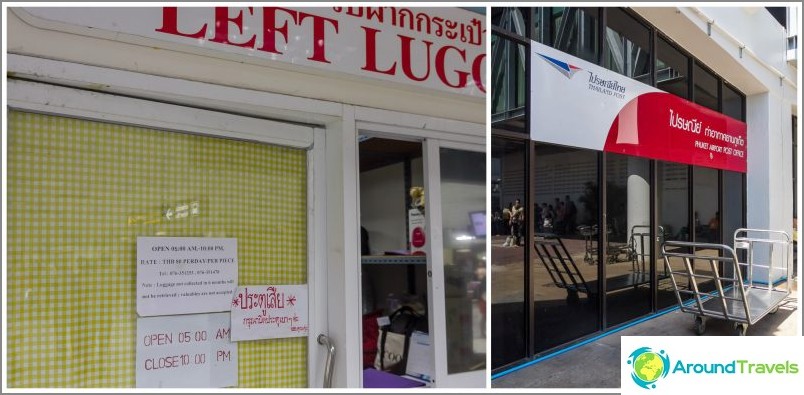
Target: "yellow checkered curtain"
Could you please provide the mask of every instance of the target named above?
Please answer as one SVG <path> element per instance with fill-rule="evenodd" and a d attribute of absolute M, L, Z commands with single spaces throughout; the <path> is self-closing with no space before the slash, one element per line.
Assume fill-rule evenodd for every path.
<path fill-rule="evenodd" d="M 8 329 L 7 380 L 9 387 L 131 387 L 135 386 L 136 318 L 136 238 L 140 236 L 234 237 L 238 239 L 239 284 L 303 284 L 307 282 L 306 151 L 290 148 L 9 110 L 8 129 L 7 286 Z M 307 338 L 239 342 L 239 386 L 244 387 L 303 387 L 307 385 Z M 199 201 L 200 215 L 168 220 L 163 215 L 166 208 Z"/>

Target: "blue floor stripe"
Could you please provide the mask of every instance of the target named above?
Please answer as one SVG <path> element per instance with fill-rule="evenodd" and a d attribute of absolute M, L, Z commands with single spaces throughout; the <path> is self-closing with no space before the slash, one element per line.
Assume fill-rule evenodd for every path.
<path fill-rule="evenodd" d="M 647 316 L 617 328 L 601 334 L 550 354 L 548 354 L 533 360 L 492 375 L 491 378 L 493 380 L 541 362 L 563 354 L 570 351 L 598 340 L 605 337 L 658 317 L 660 317 L 669 313 L 679 310 L 681 306 L 675 306 L 675 307 Z M 691 299 L 683 304 L 687 306 L 695 302 L 695 299 Z M 713 291 L 710 295 L 715 295 L 718 291 Z M 733 287 L 726 287 L 724 291 L 728 290 Z"/>

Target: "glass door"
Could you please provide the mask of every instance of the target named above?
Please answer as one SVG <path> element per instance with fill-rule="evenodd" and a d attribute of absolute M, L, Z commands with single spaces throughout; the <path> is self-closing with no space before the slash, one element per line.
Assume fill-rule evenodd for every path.
<path fill-rule="evenodd" d="M 606 328 L 610 328 L 650 313 L 652 300 L 651 280 L 653 276 L 651 260 L 653 244 L 651 237 L 650 204 L 650 163 L 648 159 L 611 153 L 606 153 L 607 182 L 606 224 L 607 228 L 606 240 L 605 277 Z"/>
<path fill-rule="evenodd" d="M 433 351 L 429 344 L 429 321 L 425 247 L 430 237 L 423 222 L 428 213 L 424 204 L 422 144 L 419 139 L 364 132 L 358 137 L 361 256 L 360 260 L 362 332 L 362 388 L 408 388 L 429 386 L 433 375 L 432 369 Z"/>
<path fill-rule="evenodd" d="M 182 133 L 159 129 L 9 110 L 8 131 L 8 244 L 7 280 L 8 326 L 8 386 L 15 387 L 135 387 L 158 369 L 168 373 L 163 381 L 143 381 L 151 386 L 176 386 L 172 379 L 205 371 L 208 379 L 191 385 L 203 387 L 314 387 L 323 385 L 324 349 L 316 344 L 318 334 L 326 331 L 326 309 L 318 303 L 326 293 L 326 275 L 316 275 L 322 257 L 309 247 L 316 244 L 313 227 L 316 222 L 310 191 L 320 188 L 312 178 L 319 151 L 313 148 L 314 129 L 138 100 L 108 96 L 93 104 L 97 110 L 110 103 L 144 112 L 154 108 L 155 118 L 180 119 L 192 112 L 194 120 L 213 119 L 228 123 L 229 130 L 260 125 L 265 129 L 250 130 L 252 136 L 292 133 L 311 137 L 306 147 L 277 145 L 191 133 L 206 129 L 202 127 Z M 307 285 L 307 294 L 292 299 L 307 301 L 308 321 L 296 323 L 297 335 L 232 342 L 228 313 L 141 317 L 138 313 L 138 238 L 145 236 L 166 240 L 179 238 L 235 240 L 237 264 L 233 286 Z M 155 320 L 159 329 L 150 335 L 143 332 L 142 320 Z M 196 320 L 194 316 L 226 315 L 220 322 L 204 327 L 213 318 Z M 200 327 L 185 331 L 182 326 L 198 320 Z M 54 87 L 50 94 L 56 97 L 63 89 Z M 206 293 L 202 279 L 197 291 Z M 168 291 L 165 304 L 173 299 Z"/>
<path fill-rule="evenodd" d="M 435 385 L 439 387 L 475 387 L 484 385 L 486 377 L 486 237 L 486 155 L 483 146 L 452 143 L 429 139 L 425 144 L 425 170 L 427 198 L 427 221 L 431 243 L 428 252 L 428 284 L 430 289 L 432 318 L 431 330 L 435 353 Z"/>

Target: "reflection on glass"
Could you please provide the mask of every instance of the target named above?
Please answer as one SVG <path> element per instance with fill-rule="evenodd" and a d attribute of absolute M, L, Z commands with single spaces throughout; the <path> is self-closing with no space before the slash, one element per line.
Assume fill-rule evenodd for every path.
<path fill-rule="evenodd" d="M 744 120 L 743 105 L 742 107 L 743 99 L 742 95 L 728 85 L 724 85 L 723 90 L 723 114 L 738 120 Z"/>
<path fill-rule="evenodd" d="M 694 94 L 694 102 L 718 112 L 718 80 L 714 75 L 703 68 L 696 62 L 693 68 Z"/>
<path fill-rule="evenodd" d="M 694 191 L 693 199 L 695 230 L 695 242 L 720 243 L 720 214 L 718 208 L 718 170 L 714 169 L 695 166 L 693 169 Z"/>
<path fill-rule="evenodd" d="M 689 93 L 688 86 L 689 82 L 688 77 L 689 75 L 688 58 L 663 38 L 659 37 L 656 41 L 657 45 L 656 54 L 656 86 L 660 89 L 686 99 L 689 97 Z"/>
<path fill-rule="evenodd" d="M 733 246 L 734 231 L 744 226 L 743 218 L 744 218 L 743 208 L 744 190 L 743 177 L 741 173 L 729 171 L 723 171 L 723 203 L 722 224 L 723 230 L 722 234 L 723 240 L 726 245 Z M 728 276 L 732 273 L 726 273 Z"/>
<path fill-rule="evenodd" d="M 689 199 L 688 176 L 689 166 L 679 164 L 663 162 L 657 162 L 657 204 L 659 223 L 656 230 L 660 243 L 666 240 L 681 241 L 690 241 L 689 220 Z M 659 276 L 657 294 L 657 307 L 660 309 L 676 305 L 677 301 L 671 280 L 668 275 L 663 256 L 658 252 L 656 265 L 659 271 Z M 673 271 L 683 271 L 683 262 L 679 260 L 670 260 Z M 680 288 L 686 288 L 688 284 L 682 281 L 682 277 L 677 277 Z"/>
<path fill-rule="evenodd" d="M 524 7 L 493 7 L 491 14 L 492 25 L 523 37 L 528 35 L 528 21 L 530 12 L 530 8 Z"/>
<path fill-rule="evenodd" d="M 546 144 L 538 144 L 535 149 L 535 201 L 527 207 L 534 210 L 536 237 L 531 241 L 533 250 L 531 286 L 533 290 L 535 307 L 534 318 L 535 328 L 534 341 L 536 352 L 542 351 L 598 330 L 599 294 L 598 277 L 598 250 L 599 230 L 598 218 L 600 198 L 598 184 L 598 153 L 587 150 L 565 148 Z"/>
<path fill-rule="evenodd" d="M 486 293 L 486 172 L 484 152 L 473 152 L 442 148 L 440 152 L 442 208 L 447 342 L 448 374 L 486 369 Z"/>
<path fill-rule="evenodd" d="M 650 312 L 651 304 L 650 282 L 651 276 L 650 257 L 651 253 L 650 222 L 650 163 L 648 159 L 607 153 L 607 227 L 606 286 L 607 326 L 613 326 L 635 318 Z"/>
<path fill-rule="evenodd" d="M 526 92 L 525 66 L 528 54 L 527 47 L 492 34 L 492 82 L 491 86 L 492 110 L 492 118 L 495 122 L 517 117 L 524 115 Z"/>
<path fill-rule="evenodd" d="M 721 231 L 720 216 L 718 205 L 718 170 L 709 168 L 694 166 L 693 171 L 693 217 L 695 233 L 695 242 L 720 244 L 721 240 L 720 231 Z M 709 261 L 696 261 L 694 267 L 695 273 L 710 276 L 714 275 L 712 268 Z M 714 281 L 706 278 L 697 278 L 699 292 L 709 292 L 715 289 Z M 702 252 L 706 256 L 717 256 L 719 252 L 713 249 L 699 249 L 698 254 Z"/>
<path fill-rule="evenodd" d="M 586 7 L 552 7 L 551 23 L 553 47 L 564 52 L 596 64 L 599 52 L 598 45 L 598 26 L 597 9 Z"/>
<path fill-rule="evenodd" d="M 511 209 L 516 199 L 521 199 L 523 205 L 527 205 L 525 190 L 525 143 L 495 138 L 492 138 L 491 233 L 491 238 L 492 324 L 492 367 L 496 368 L 525 357 L 525 285 L 524 281 L 525 259 L 525 249 L 521 247 L 511 247 Z M 521 239 L 520 244 L 527 246 L 525 241 Z"/>
<path fill-rule="evenodd" d="M 609 8 L 607 12 L 606 42 L 607 50 L 606 64 L 609 69 L 647 84 L 651 84 L 650 77 L 650 33 L 648 28 L 619 8 Z"/>

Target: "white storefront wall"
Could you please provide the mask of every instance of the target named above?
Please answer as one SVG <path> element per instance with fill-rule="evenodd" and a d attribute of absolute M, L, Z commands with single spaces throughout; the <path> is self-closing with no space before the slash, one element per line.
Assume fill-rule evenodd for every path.
<path fill-rule="evenodd" d="M 326 330 L 337 346 L 333 387 L 360 387 L 362 370 L 360 301 L 359 200 L 357 138 L 359 130 L 370 130 L 485 148 L 485 94 L 475 86 L 461 92 L 435 87 L 432 81 L 422 84 L 390 78 L 373 78 L 324 67 L 311 67 L 263 58 L 249 57 L 231 50 L 219 51 L 147 39 L 117 40 L 118 34 L 89 34 L 84 28 L 43 22 L 22 11 L 10 9 L 7 18 L 8 76 L 61 85 L 243 115 L 313 125 L 326 132 L 316 136 L 314 144 L 326 144 L 321 159 L 312 171 L 325 174 L 325 190 L 314 192 L 326 197 L 314 201 L 312 210 L 325 211 L 326 226 L 315 230 L 326 237 L 316 238 L 309 251 L 327 251 L 314 275 L 327 280 L 327 294 L 311 295 L 311 302 L 326 310 Z M 320 376 L 325 358 L 324 347 L 315 345 L 313 329 L 309 352 L 310 386 L 321 386 L 312 379 Z M 468 21 L 482 16 L 459 10 L 437 11 Z M 107 120 L 103 111 L 81 115 Z M 479 52 L 485 53 L 485 34 Z M 230 16 L 235 16 L 239 8 L 231 7 Z M 422 64 L 413 57 L 414 68 Z M 327 51 L 338 51 L 334 44 Z"/>

